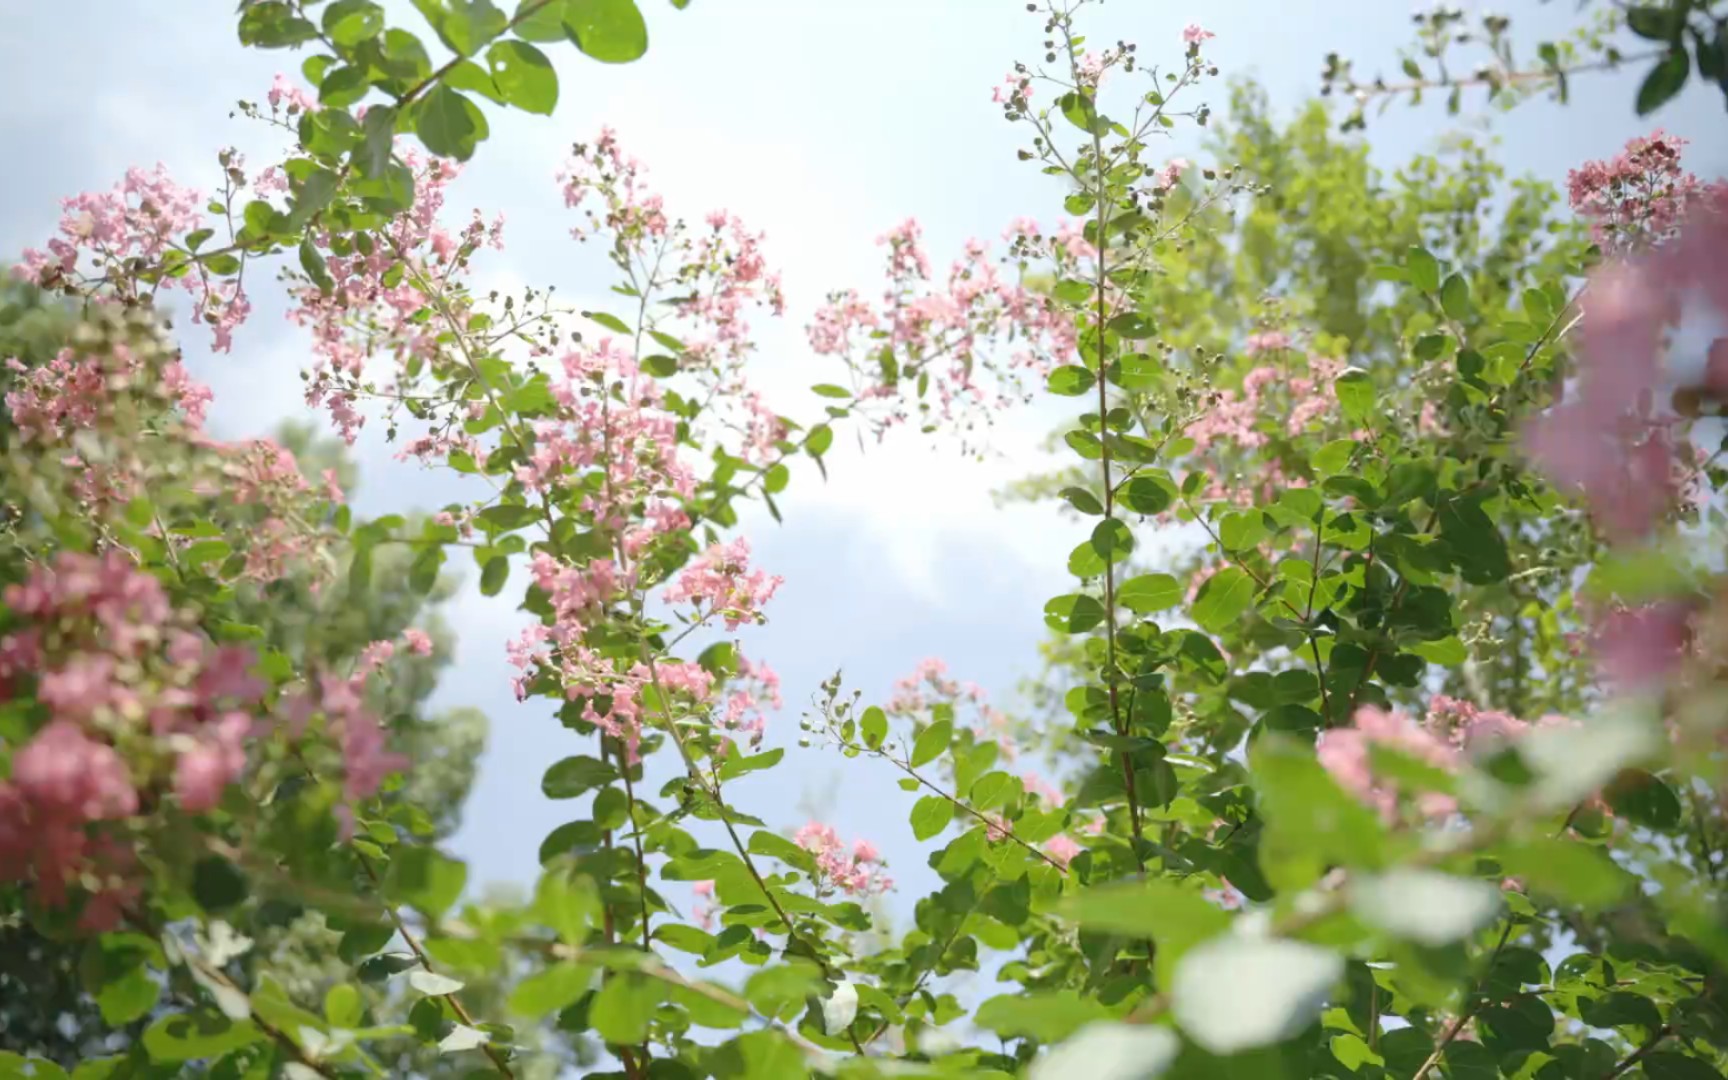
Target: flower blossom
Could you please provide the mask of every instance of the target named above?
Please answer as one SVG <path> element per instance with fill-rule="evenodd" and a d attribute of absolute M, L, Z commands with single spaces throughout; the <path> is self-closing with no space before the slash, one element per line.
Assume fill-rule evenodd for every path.
<path fill-rule="evenodd" d="M 866 841 L 857 841 L 849 852 L 832 826 L 811 821 L 799 828 L 793 838 L 795 844 L 816 856 L 816 879 L 819 886 L 830 886 L 849 896 L 862 897 L 883 893 L 893 888 L 892 879 L 885 873 L 885 866 L 876 847 Z"/>

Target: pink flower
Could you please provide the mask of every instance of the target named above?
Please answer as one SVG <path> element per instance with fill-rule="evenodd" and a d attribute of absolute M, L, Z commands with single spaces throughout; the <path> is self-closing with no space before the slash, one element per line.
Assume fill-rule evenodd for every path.
<path fill-rule="evenodd" d="M 1192 23 L 1186 26 L 1182 33 L 1182 42 L 1190 47 L 1196 47 L 1205 41 L 1212 39 L 1216 36 L 1213 32 L 1207 30 L 1198 24 Z"/>
<path fill-rule="evenodd" d="M 430 656 L 434 650 L 433 642 L 429 635 L 421 629 L 409 628 L 403 631 L 402 638 L 409 651 L 417 655 Z"/>
<path fill-rule="evenodd" d="M 688 602 L 707 609 L 707 614 L 721 614 L 728 629 L 735 629 L 745 621 L 760 622 L 763 618 L 760 610 L 771 598 L 784 579 L 748 568 L 750 549 L 747 539 L 739 538 L 728 544 L 717 543 L 711 546 L 682 571 L 676 581 L 664 592 L 667 602 L 676 604 Z"/>
<path fill-rule="evenodd" d="M 1690 644 L 1691 634 L 1689 613 L 1684 605 L 1674 602 L 1663 602 L 1610 610 L 1598 620 L 1594 632 L 1595 647 L 1602 670 L 1612 687 L 1624 691 L 1647 687 L 1664 679 L 1680 664 Z"/>
<path fill-rule="evenodd" d="M 12 782 L 23 796 L 45 815 L 77 822 L 117 819 L 136 813 L 139 803 L 126 765 L 110 745 L 89 739 L 75 723 L 59 719 L 46 726 L 18 752 L 12 763 Z"/>
<path fill-rule="evenodd" d="M 816 879 L 818 886 L 830 886 L 848 895 L 860 897 L 885 892 L 892 888 L 893 882 L 884 871 L 879 852 L 874 845 L 862 840 L 855 842 L 850 855 L 834 828 L 817 822 L 809 822 L 797 830 L 793 838 L 795 843 L 816 857 Z"/>
<path fill-rule="evenodd" d="M 252 726 L 250 717 L 243 713 L 234 713 L 207 727 L 198 737 L 194 746 L 180 754 L 175 764 L 174 789 L 184 809 L 194 813 L 215 808 L 225 787 L 239 776 L 246 764 L 244 741 Z"/>
<path fill-rule="evenodd" d="M 1047 855 L 1065 867 L 1079 854 L 1084 850 L 1077 842 L 1065 834 L 1058 834 L 1044 843 L 1043 849 Z"/>
<path fill-rule="evenodd" d="M 1400 712 L 1388 712 L 1374 706 L 1363 706 L 1355 712 L 1353 727 L 1332 729 L 1322 732 L 1316 745 L 1319 762 L 1343 788 L 1375 808 L 1389 821 L 1396 816 L 1398 790 L 1379 781 L 1371 772 L 1369 745 L 1380 744 L 1442 768 L 1453 768 L 1458 762 L 1458 753 Z M 1457 808 L 1454 799 L 1434 791 L 1416 793 L 1417 808 L 1426 817 L 1444 816 Z"/>
<path fill-rule="evenodd" d="M 1178 184 L 1183 173 L 1191 167 L 1191 163 L 1185 158 L 1178 157 L 1170 160 L 1155 176 L 1153 186 L 1160 191 L 1168 191 L 1172 189 Z"/>
<path fill-rule="evenodd" d="M 274 108 L 282 107 L 285 103 L 288 108 L 302 112 L 315 111 L 319 106 L 312 97 L 279 72 L 274 78 L 271 88 L 267 95 L 268 102 Z"/>

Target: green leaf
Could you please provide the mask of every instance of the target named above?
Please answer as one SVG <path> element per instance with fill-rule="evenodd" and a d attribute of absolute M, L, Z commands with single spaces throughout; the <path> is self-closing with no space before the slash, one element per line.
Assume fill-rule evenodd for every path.
<path fill-rule="evenodd" d="M 428 997 L 441 997 L 456 993 L 464 987 L 465 983 L 461 980 L 450 977 L 425 969 L 410 971 L 408 978 L 409 985 L 418 992 Z"/>
<path fill-rule="evenodd" d="M 634 0 L 565 0 L 563 21 L 566 33 L 582 52 L 594 59 L 607 63 L 623 63 L 633 61 L 644 55 L 648 47 L 647 27 Z"/>
<path fill-rule="evenodd" d="M 315 39 L 318 32 L 317 26 L 308 20 L 298 16 L 285 0 L 261 0 L 242 9 L 238 30 L 240 40 L 243 45 L 269 49 L 291 47 Z"/>
<path fill-rule="evenodd" d="M 1351 893 L 1352 910 L 1365 922 L 1385 932 L 1432 948 L 1463 940 L 1489 923 L 1500 909 L 1500 891 L 1492 884 L 1424 869 L 1402 868 L 1358 881 Z"/>
<path fill-rule="evenodd" d="M 494 596 L 499 594 L 507 580 L 509 571 L 509 563 L 507 558 L 500 555 L 488 559 L 482 566 L 480 586 L 483 595 Z"/>
<path fill-rule="evenodd" d="M 953 804 L 947 799 L 939 795 L 928 795 L 918 800 L 911 811 L 910 822 L 915 836 L 919 841 L 927 840 L 937 835 L 947 827 L 953 819 Z"/>
<path fill-rule="evenodd" d="M 1411 284 L 1425 292 L 1431 292 L 1440 287 L 1440 266 L 1434 256 L 1422 247 L 1412 246 L 1407 254 L 1405 264 Z"/>
<path fill-rule="evenodd" d="M 947 720 L 939 720 L 928 726 L 916 739 L 909 764 L 918 767 L 929 763 L 947 752 L 952 738 L 952 723 Z"/>
<path fill-rule="evenodd" d="M 834 384 L 818 384 L 811 387 L 812 391 L 819 396 L 836 399 L 850 399 L 853 393 L 845 388 Z"/>
<path fill-rule="evenodd" d="M 1153 1080 L 1163 1074 L 1181 1053 L 1180 1038 L 1169 1028 L 1143 1024 L 1096 1022 L 1085 1026 L 1069 1039 L 1035 1061 L 1026 1074 L 1027 1080 L 1067 1080 L 1083 1076 L 1089 1080 Z"/>
<path fill-rule="evenodd" d="M 1469 284 L 1462 274 L 1454 273 L 1447 277 L 1441 289 L 1441 307 L 1449 318 L 1459 321 L 1467 320 L 1472 310 Z"/>
<path fill-rule="evenodd" d="M 1181 603 L 1184 593 L 1183 586 L 1170 574 L 1156 573 L 1134 577 L 1123 583 L 1116 589 L 1116 597 L 1121 604 L 1137 614 L 1146 614 L 1174 607 Z"/>
<path fill-rule="evenodd" d="M 409 579 L 410 588 L 416 593 L 422 596 L 429 594 L 435 586 L 445 558 L 443 545 L 435 544 L 426 547 L 417 555 L 410 568 Z"/>
<path fill-rule="evenodd" d="M 1230 928 L 1231 916 L 1195 891 L 1160 881 L 1141 884 L 1112 884 L 1083 891 L 1063 906 L 1064 915 L 1081 925 L 1122 935 L 1148 939 L 1156 943 L 1155 974 L 1158 984 L 1168 986 L 1179 960 L 1190 948 Z"/>
<path fill-rule="evenodd" d="M 609 1043 L 628 1046 L 640 1043 L 646 1036 L 655 1010 L 664 997 L 664 983 L 634 972 L 616 972 L 606 981 L 589 1008 L 589 1023 Z"/>
<path fill-rule="evenodd" d="M 264 1039 L 264 1034 L 251 1020 L 233 1021 L 222 1015 L 201 1012 L 172 1014 L 158 1019 L 144 1033 L 142 1040 L 145 1049 L 153 1062 L 179 1062 L 215 1058 Z"/>
<path fill-rule="evenodd" d="M 777 747 L 754 755 L 729 754 L 721 766 L 721 778 L 727 780 L 776 765 L 784 756 L 784 748 Z"/>
<path fill-rule="evenodd" d="M 574 798 L 590 790 L 616 781 L 618 777 L 616 770 L 611 764 L 586 755 L 574 755 L 561 760 L 547 769 L 542 782 L 543 793 L 549 798 L 558 799 Z"/>
<path fill-rule="evenodd" d="M 1529 891 L 1589 910 L 1597 910 L 1619 902 L 1635 885 L 1634 879 L 1599 848 L 1579 841 L 1554 838 L 1536 838 L 1509 845 L 1495 852 L 1504 874 L 1521 880 Z"/>
<path fill-rule="evenodd" d="M 803 1004 L 807 997 L 818 992 L 821 985 L 821 971 L 814 965 L 801 960 L 765 968 L 750 976 L 745 987 L 745 997 L 768 1017 L 775 1017 L 792 1007 Z"/>
<path fill-rule="evenodd" d="M 483 509 L 476 515 L 483 524 L 499 529 L 506 530 L 520 528 L 534 522 L 540 518 L 541 511 L 537 508 L 515 503 L 501 503 Z"/>
<path fill-rule="evenodd" d="M 1096 598 L 1083 594 L 1072 594 L 1052 599 L 1045 606 L 1045 623 L 1054 630 L 1067 633 L 1082 633 L 1095 627 L 1105 620 L 1106 613 L 1102 604 Z"/>
<path fill-rule="evenodd" d="M 1256 587 L 1254 580 L 1239 567 L 1227 566 L 1203 583 L 1190 614 L 1201 628 L 1213 633 L 1220 632 L 1241 617 L 1252 605 Z"/>
<path fill-rule="evenodd" d="M 985 774 L 973 783 L 968 797 L 974 809 L 981 811 L 991 810 L 1006 805 L 1019 798 L 1025 788 L 1019 779 L 1005 772 L 995 771 Z"/>
<path fill-rule="evenodd" d="M 1049 376 L 1047 384 L 1049 392 L 1056 395 L 1073 397 L 1085 394 L 1096 385 L 1096 376 L 1087 368 L 1071 365 L 1056 368 Z"/>
<path fill-rule="evenodd" d="M 1119 503 L 1133 512 L 1145 515 L 1157 515 L 1168 509 L 1173 499 L 1170 489 L 1166 485 L 1148 477 L 1138 477 L 1123 487 L 1118 496 Z"/>
<path fill-rule="evenodd" d="M 343 1028 L 354 1028 L 359 1026 L 362 1020 L 364 1006 L 359 992 L 352 984 L 339 983 L 330 987 L 324 997 L 324 1016 L 331 1025 Z"/>
<path fill-rule="evenodd" d="M 494 82 L 509 104 L 529 112 L 550 115 L 554 110 L 558 95 L 557 76 L 548 58 L 537 47 L 522 41 L 508 40 L 494 43 L 488 50 L 487 59 Z"/>
<path fill-rule="evenodd" d="M 634 332 L 624 321 L 616 316 L 604 311 L 585 311 L 583 316 L 614 332 L 625 335 L 630 335 Z"/>
<path fill-rule="evenodd" d="M 1006 1037 L 1029 1036 L 1046 1043 L 1060 1041 L 1089 1023 L 1114 1019 L 1108 1011 L 1096 998 L 1079 996 L 1073 989 L 1004 995 L 988 999 L 979 1006 L 975 1019 L 976 1025 Z"/>
<path fill-rule="evenodd" d="M 1127 312 L 1116 316 L 1109 321 L 1108 329 L 1125 339 L 1140 340 L 1152 337 L 1156 332 L 1156 326 L 1151 320 L 1137 313 Z"/>
<path fill-rule="evenodd" d="M 1103 508 L 1097 497 L 1084 488 L 1076 487 L 1063 488 L 1059 495 L 1078 511 L 1083 514 L 1095 516 L 1103 513 Z"/>
<path fill-rule="evenodd" d="M 488 136 L 488 126 L 482 111 L 467 97 L 440 83 L 432 88 L 415 108 L 415 130 L 429 151 L 436 155 L 466 161 L 471 157 L 479 142 Z"/>
<path fill-rule="evenodd" d="M 1690 72 L 1690 58 L 1684 48 L 1674 48 L 1652 67 L 1639 88 L 1636 99 L 1636 109 L 1640 116 L 1647 115 L 1659 108 L 1675 96 L 1683 87 Z"/>
<path fill-rule="evenodd" d="M 512 24 L 516 35 L 524 40 L 534 42 L 565 41 L 566 35 L 563 25 L 563 0 L 519 0 Z M 529 15 L 522 14 L 531 5 L 537 5 Z"/>
<path fill-rule="evenodd" d="M 1268 822 L 1259 855 L 1275 887 L 1311 884 L 1329 864 L 1378 867 L 1384 859 L 1384 828 L 1374 812 L 1340 788 L 1314 757 L 1313 743 L 1269 732 L 1250 745 L 1250 766 L 1262 811 Z"/>
<path fill-rule="evenodd" d="M 1658 777 L 1642 769 L 1627 769 L 1621 771 L 1603 792 L 1614 813 L 1651 828 L 1664 831 L 1671 830 L 1681 822 L 1682 810 L 1678 797 L 1672 789 Z"/>
<path fill-rule="evenodd" d="M 146 967 L 138 965 L 104 984 L 98 993 L 96 999 L 104 1022 L 112 1026 L 127 1025 L 149 1013 L 155 1007 L 162 989 Z"/>
<path fill-rule="evenodd" d="M 860 731 L 865 745 L 873 749 L 880 747 L 886 738 L 888 727 L 886 714 L 880 707 L 872 706 L 865 710 L 860 721 Z"/>
<path fill-rule="evenodd" d="M 1375 411 L 1375 387 L 1367 372 L 1359 368 L 1349 367 L 1335 381 L 1334 388 L 1342 410 L 1347 419 L 1360 424 L 1367 420 Z"/>
<path fill-rule="evenodd" d="M 1317 1019 L 1328 996 L 1344 974 L 1344 962 L 1335 952 L 1305 942 L 1224 934 L 1191 949 L 1177 966 L 1172 985 L 1172 1013 L 1193 1041 L 1212 1054 L 1227 1055 L 1283 1041 L 1307 1029 Z"/>
<path fill-rule="evenodd" d="M 194 867 L 192 888 L 195 899 L 207 911 L 216 912 L 232 907 L 245 899 L 248 893 L 248 886 L 245 878 L 233 863 L 218 855 L 211 855 L 200 859 Z"/>
<path fill-rule="evenodd" d="M 565 961 L 526 977 L 510 994 L 509 1005 L 511 1011 L 531 1020 L 535 1020 L 572 1003 L 586 993 L 593 980 L 593 968 Z"/>
<path fill-rule="evenodd" d="M 763 829 L 753 833 L 747 847 L 751 853 L 776 858 L 790 866 L 809 872 L 814 870 L 816 865 L 814 857 L 810 852 L 782 836 L 769 830 Z"/>
<path fill-rule="evenodd" d="M 325 11 L 322 17 L 322 24 L 325 34 L 339 46 L 351 47 L 380 33 L 384 27 L 384 13 L 382 8 L 371 0 L 336 0 Z"/>
<path fill-rule="evenodd" d="M 434 920 L 444 914 L 459 898 L 467 882 L 467 864 L 426 847 L 403 846 L 397 849 L 391 861 L 385 884 L 386 895 L 395 901 L 409 904 Z"/>
<path fill-rule="evenodd" d="M 1100 558 L 1108 563 L 1115 563 L 1126 559 L 1135 547 L 1132 532 L 1125 523 L 1113 518 L 1106 518 L 1095 526 L 1090 539 L 1091 546 Z"/>

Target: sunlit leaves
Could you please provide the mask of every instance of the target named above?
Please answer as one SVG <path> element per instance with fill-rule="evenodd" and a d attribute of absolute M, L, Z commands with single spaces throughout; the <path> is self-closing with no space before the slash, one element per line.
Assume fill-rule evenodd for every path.
<path fill-rule="evenodd" d="M 1332 951 L 1302 942 L 1224 934 L 1190 950 L 1177 966 L 1172 990 L 1174 1015 L 1189 1037 L 1212 1053 L 1228 1054 L 1271 1044 L 1300 1033 L 1318 1019 L 1321 1008 L 1344 973 L 1343 959 Z"/>
<path fill-rule="evenodd" d="M 547 797 L 557 799 L 574 798 L 592 789 L 615 781 L 618 777 L 616 769 L 609 763 L 584 755 L 574 755 L 563 759 L 549 767 L 542 780 L 542 789 Z"/>
<path fill-rule="evenodd" d="M 1461 940 L 1487 924 L 1500 908 L 1499 888 L 1491 884 L 1431 871 L 1403 868 L 1357 881 L 1352 889 L 1352 908 L 1364 921 L 1388 933 L 1433 947 Z"/>
<path fill-rule="evenodd" d="M 608 63 L 624 63 L 640 58 L 648 48 L 647 27 L 634 0 L 565 0 L 563 19 L 566 32 L 581 50 L 593 59 Z"/>
<path fill-rule="evenodd" d="M 1425 292 L 1433 292 L 1440 287 L 1440 266 L 1438 260 L 1424 248 L 1412 246 L 1407 254 L 1405 267 L 1412 285 Z"/>
<path fill-rule="evenodd" d="M 558 96 L 558 84 L 556 74 L 546 55 L 529 43 L 519 41 L 502 41 L 494 44 L 486 51 L 493 81 L 508 103 L 529 112 L 549 115 L 553 112 Z"/>
<path fill-rule="evenodd" d="M 1183 587 L 1172 575 L 1159 573 L 1142 575 L 1129 579 L 1118 586 L 1116 592 L 1117 601 L 1136 614 L 1147 614 L 1174 607 L 1181 603 L 1185 592 Z"/>
<path fill-rule="evenodd" d="M 1252 604 L 1257 585 L 1247 572 L 1236 566 L 1228 566 L 1209 577 L 1202 586 L 1191 611 L 1192 617 L 1203 629 L 1213 632 L 1221 631 L 1243 616 Z"/>
<path fill-rule="evenodd" d="M 479 142 L 487 137 L 488 125 L 480 109 L 470 99 L 441 83 L 430 90 L 414 109 L 415 131 L 432 154 L 464 161 L 471 157 Z"/>
<path fill-rule="evenodd" d="M 1091 1080 L 1150 1080 L 1161 1075 L 1175 1060 L 1180 1050 L 1179 1038 L 1169 1028 L 1115 1023 L 1092 1023 L 1035 1061 L 1027 1075 L 1029 1080 L 1066 1080 L 1081 1075 Z"/>
<path fill-rule="evenodd" d="M 1083 594 L 1073 594 L 1052 599 L 1045 605 L 1045 621 L 1052 629 L 1067 633 L 1082 633 L 1095 627 L 1103 622 L 1106 614 L 1103 605 L 1094 597 Z"/>

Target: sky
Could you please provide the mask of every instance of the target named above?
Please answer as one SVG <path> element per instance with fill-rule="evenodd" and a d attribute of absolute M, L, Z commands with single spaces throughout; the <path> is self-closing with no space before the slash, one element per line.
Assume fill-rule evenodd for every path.
<path fill-rule="evenodd" d="M 557 284 L 560 295 L 604 305 L 608 268 L 597 249 L 573 243 L 553 176 L 571 144 L 610 124 L 678 216 L 725 207 L 767 234 L 767 258 L 785 274 L 787 318 L 762 332 L 756 378 L 772 407 L 797 419 L 821 413 L 807 387 L 836 375 L 802 340 L 808 313 L 833 288 L 877 289 L 880 233 L 909 216 L 921 220 L 933 259 L 944 265 L 968 237 L 996 238 L 1013 217 L 1055 218 L 1062 191 L 1013 154 L 1021 142 L 989 95 L 1014 61 L 1041 55 L 1042 27 L 1019 0 L 696 0 L 682 13 L 661 0 L 645 0 L 651 50 L 636 64 L 609 68 L 556 47 L 562 98 L 553 118 L 488 109 L 493 135 L 450 192 L 446 206 L 460 222 L 470 206 L 506 214 L 506 249 L 477 259 L 476 290 Z M 885 702 L 894 680 L 929 655 L 1008 703 L 1019 680 L 1037 674 L 1044 600 L 1070 589 L 1064 559 L 1084 530 L 1047 507 L 997 507 L 992 492 L 1041 466 L 1041 442 L 1060 413 L 1033 410 L 1003 417 L 982 462 L 908 431 L 862 448 L 843 431 L 829 460 L 829 482 L 803 468 L 781 501 L 784 526 L 756 512 L 742 522 L 761 566 L 786 578 L 765 627 L 742 632 L 743 648 L 781 672 L 787 704 L 768 740 L 789 753 L 782 768 L 741 780 L 733 799 L 776 825 L 793 826 L 811 814 L 882 847 L 903 887 L 890 904 L 904 914 L 933 878 L 905 820 L 915 796 L 899 791 L 892 771 L 797 743 L 797 719 L 821 680 L 838 670 L 871 701 Z M 0 259 L 51 236 L 61 196 L 112 185 L 129 165 L 164 163 L 179 182 L 213 188 L 219 148 L 239 146 L 255 169 L 269 163 L 272 140 L 233 112 L 236 99 L 261 100 L 277 71 L 296 72 L 300 56 L 239 47 L 231 0 L 64 0 L 14 4 L 0 24 L 0 140 L 9 163 L 0 180 Z M 492 735 L 454 852 L 470 861 L 470 882 L 531 881 L 542 836 L 578 812 L 541 796 L 538 779 L 551 761 L 592 747 L 558 725 L 547 706 L 514 701 L 503 644 L 527 623 L 507 598 L 482 598 L 473 571 L 445 615 L 460 637 L 437 700 L 485 709 Z M 1113 0 L 1091 10 L 1085 27 L 1093 42 L 1138 41 L 1142 58 L 1178 62 L 1182 26 L 1198 19 L 1217 34 L 1207 51 L 1228 75 L 1253 75 L 1286 113 L 1317 92 L 1323 56 L 1332 49 L 1393 73 L 1410 30 L 1409 7 L 1391 0 Z M 206 356 L 201 334 L 187 339 L 188 361 L 217 394 L 211 425 L 224 437 L 266 434 L 284 418 L 302 416 L 298 372 L 311 361 L 306 341 L 262 277 L 252 279 L 256 312 L 228 356 Z M 1608 155 L 1651 126 L 1632 113 L 1635 72 L 1576 79 L 1570 107 L 1534 102 L 1491 123 L 1508 169 L 1559 182 L 1572 164 Z M 354 448 L 362 470 L 355 506 L 366 515 L 438 507 L 462 495 L 447 478 L 399 462 L 375 424 Z M 1707 176 L 1728 172 L 1721 94 L 1694 84 L 1657 119 L 1694 143 L 1691 166 Z M 1478 118 L 1396 106 L 1369 129 L 1375 160 L 1390 168 Z M 1565 22 L 1573 5 L 1513 0 L 1510 11 L 1528 42 Z M 392 24 L 424 29 L 407 3 L 390 3 Z M 1198 155 L 1186 136 L 1173 140 L 1168 154 Z"/>

